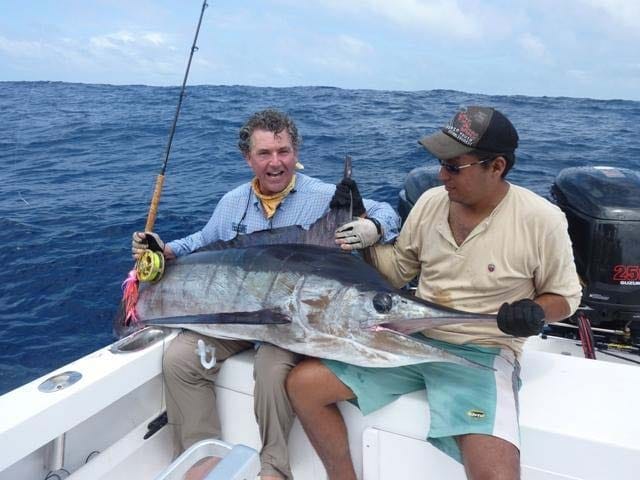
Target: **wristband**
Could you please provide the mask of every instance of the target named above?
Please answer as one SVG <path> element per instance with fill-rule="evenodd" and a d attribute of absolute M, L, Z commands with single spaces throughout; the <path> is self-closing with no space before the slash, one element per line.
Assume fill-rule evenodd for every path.
<path fill-rule="evenodd" d="M 367 217 L 367 219 L 373 222 L 376 227 L 377 231 L 377 232 L 381 237 L 382 235 L 382 227 L 380 222 L 376 219 L 371 217 Z"/>

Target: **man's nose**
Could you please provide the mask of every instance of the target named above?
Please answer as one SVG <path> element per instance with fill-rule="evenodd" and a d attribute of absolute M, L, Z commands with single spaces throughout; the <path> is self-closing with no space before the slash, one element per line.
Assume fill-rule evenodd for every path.
<path fill-rule="evenodd" d="M 269 155 L 268 160 L 268 164 L 279 164 L 281 161 L 278 152 L 273 152 Z"/>

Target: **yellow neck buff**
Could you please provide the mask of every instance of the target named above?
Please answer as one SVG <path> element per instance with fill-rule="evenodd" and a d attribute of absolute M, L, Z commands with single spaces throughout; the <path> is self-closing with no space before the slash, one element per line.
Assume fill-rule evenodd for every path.
<path fill-rule="evenodd" d="M 257 177 L 254 178 L 251 183 L 253 191 L 257 198 L 260 200 L 266 214 L 266 218 L 270 219 L 275 213 L 279 205 L 286 196 L 292 191 L 295 186 L 297 176 L 293 175 L 291 180 L 287 187 L 280 192 L 272 195 L 265 195 L 260 191 Z"/>

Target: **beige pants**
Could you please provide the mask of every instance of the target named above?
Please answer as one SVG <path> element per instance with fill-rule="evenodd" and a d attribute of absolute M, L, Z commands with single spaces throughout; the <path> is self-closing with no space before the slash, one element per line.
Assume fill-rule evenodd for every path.
<path fill-rule="evenodd" d="M 185 330 L 171 343 L 163 359 L 163 369 L 167 390 L 167 409 L 169 421 L 175 427 L 176 445 L 180 453 L 198 441 L 208 438 L 221 438 L 221 428 L 214 388 L 214 378 L 225 359 L 246 349 L 253 348 L 253 342 L 216 339 Z M 263 447 L 261 451 L 261 475 L 273 475 L 288 479 L 293 479 L 290 468 L 287 443 L 294 416 L 285 388 L 285 379 L 289 372 L 300 360 L 301 356 L 269 344 L 261 344 L 257 351 L 254 366 L 255 389 L 254 394 L 254 410 L 259 427 Z M 202 339 L 207 344 L 215 347 L 216 366 L 208 370 L 203 368 L 196 353 L 198 339 Z"/>

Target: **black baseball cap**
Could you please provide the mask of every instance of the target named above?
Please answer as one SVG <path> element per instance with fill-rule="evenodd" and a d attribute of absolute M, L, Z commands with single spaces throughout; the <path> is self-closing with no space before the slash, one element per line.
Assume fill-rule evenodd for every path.
<path fill-rule="evenodd" d="M 499 111 L 490 107 L 471 106 L 463 108 L 457 112 L 452 121 L 438 132 L 424 137 L 418 142 L 438 159 L 447 160 L 474 151 L 480 151 L 498 154 L 508 154 L 512 158 L 518 143 L 518 134 L 512 123 Z"/>

